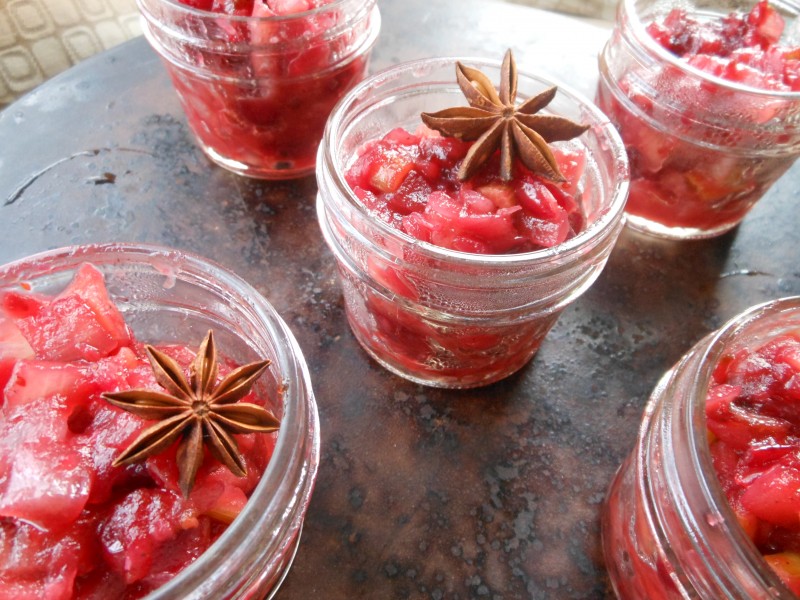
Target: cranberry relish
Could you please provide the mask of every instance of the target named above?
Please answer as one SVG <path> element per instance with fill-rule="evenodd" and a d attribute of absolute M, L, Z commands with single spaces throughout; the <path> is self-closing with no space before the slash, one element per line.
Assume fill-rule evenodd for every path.
<path fill-rule="evenodd" d="M 214 159 L 237 172 L 257 177 L 280 178 L 303 175 L 313 171 L 317 148 L 330 111 L 344 93 L 364 76 L 367 68 L 369 47 L 365 45 L 374 19 L 357 19 L 345 30 L 331 35 L 354 17 L 347 6 L 336 8 L 334 0 L 179 0 L 182 4 L 204 11 L 233 17 L 214 19 L 198 17 L 193 45 L 162 39 L 162 52 L 171 57 L 165 63 L 193 131 L 203 147 Z M 228 40 L 231 48 L 219 49 L 219 39 Z"/>
<path fill-rule="evenodd" d="M 239 16 L 266 16 L 287 15 L 312 10 L 331 3 L 335 0 L 180 0 L 183 4 L 203 10 Z"/>
<path fill-rule="evenodd" d="M 792 102 L 775 98 L 766 100 L 705 80 L 698 80 L 667 64 L 662 68 L 610 74 L 614 81 L 601 81 L 596 102 L 617 126 L 626 145 L 631 165 L 631 191 L 626 210 L 629 214 L 666 227 L 722 232 L 737 224 L 796 157 L 791 153 L 752 153 L 749 149 L 765 145 L 764 139 L 786 142 L 792 139 L 791 129 L 784 132 L 768 124 L 788 118 L 786 111 L 793 111 Z M 728 82 L 779 93 L 800 91 L 800 47 L 784 45 L 785 19 L 765 0 L 761 0 L 748 12 L 735 12 L 715 18 L 699 18 L 677 7 L 660 19 L 647 24 L 647 32 L 658 44 L 692 67 Z M 604 51 L 605 64 L 622 69 L 622 52 L 615 47 L 615 52 Z M 705 125 L 711 113 L 725 125 Z"/>
<path fill-rule="evenodd" d="M 758 348 L 751 350 L 745 349 L 723 358 L 715 369 L 707 400 L 706 413 L 713 463 L 723 490 L 740 524 L 773 569 L 796 595 L 800 595 L 800 332 L 793 332 L 775 338 Z"/>
<path fill-rule="evenodd" d="M 0 598 L 63 600 L 73 598 L 140 598 L 168 581 L 210 547 L 244 506 L 263 473 L 274 449 L 274 435 L 235 435 L 247 469 L 247 477 L 237 477 L 207 452 L 190 494 L 184 498 L 179 489 L 175 444 L 164 452 L 127 467 L 113 467 L 112 462 L 146 428 L 154 424 L 115 407 L 100 397 L 102 393 L 134 388 L 159 389 L 141 342 L 136 340 L 107 293 L 100 271 L 85 263 L 65 290 L 54 296 L 20 292 L 0 293 Z M 195 353 L 180 344 L 158 347 L 183 366 L 192 362 Z M 236 365 L 221 363 L 221 377 Z M 252 391 L 243 400 L 257 402 Z"/>
<path fill-rule="evenodd" d="M 656 42 L 674 54 L 684 59 L 692 66 L 722 78 L 758 88 L 779 91 L 800 91 L 800 48 L 781 45 L 781 38 L 785 25 L 783 18 L 766 0 L 761 0 L 747 13 L 735 12 L 713 21 L 705 21 L 692 16 L 682 9 L 672 9 L 662 21 L 653 21 L 646 29 Z"/>
<path fill-rule="evenodd" d="M 346 175 L 347 182 L 361 201 L 375 216 L 416 239 L 453 250 L 483 254 L 505 254 L 529 252 L 552 247 L 576 235 L 586 226 L 579 204 L 578 182 L 585 167 L 585 157 L 582 152 L 564 147 L 551 147 L 566 181 L 556 183 L 531 172 L 519 162 L 515 162 L 513 181 L 503 182 L 499 175 L 499 153 L 486 162 L 474 176 L 463 182 L 457 179 L 458 169 L 472 143 L 442 136 L 422 125 L 414 134 L 397 127 L 379 140 L 374 140 L 364 145 Z"/>

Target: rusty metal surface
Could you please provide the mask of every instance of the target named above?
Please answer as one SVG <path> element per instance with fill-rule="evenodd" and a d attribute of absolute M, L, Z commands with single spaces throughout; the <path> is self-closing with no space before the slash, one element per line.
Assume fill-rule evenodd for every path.
<path fill-rule="evenodd" d="M 611 598 L 599 547 L 598 517 L 605 490 L 616 468 L 633 444 L 644 401 L 661 374 L 700 337 L 752 303 L 800 292 L 800 237 L 797 214 L 800 169 L 792 169 L 736 230 L 716 240 L 686 243 L 661 242 L 625 231 L 602 276 L 582 298 L 566 310 L 531 364 L 500 384 L 469 392 L 426 389 L 392 376 L 371 361 L 356 343 L 345 321 L 333 260 L 318 231 L 314 210 L 314 178 L 282 183 L 248 181 L 212 166 L 192 140 L 164 70 L 142 38 L 82 63 L 0 112 L 0 263 L 68 243 L 134 241 L 164 244 L 202 254 L 223 263 L 256 286 L 278 309 L 295 333 L 310 365 L 322 423 L 322 463 L 297 559 L 278 597 L 282 599 L 419 598 L 442 599 Z M 591 96 L 595 80 L 595 59 L 608 31 L 534 9 L 482 0 L 382 0 L 383 30 L 374 54 L 373 70 L 401 60 L 436 55 L 500 57 L 507 46 L 514 48 L 520 68 L 555 75 Z"/>

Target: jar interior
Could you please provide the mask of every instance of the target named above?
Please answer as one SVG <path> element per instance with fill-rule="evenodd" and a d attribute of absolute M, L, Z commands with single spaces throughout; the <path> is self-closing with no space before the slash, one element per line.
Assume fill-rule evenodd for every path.
<path fill-rule="evenodd" d="M 714 573 L 725 589 L 743 591 L 751 597 L 759 597 L 765 589 L 782 590 L 776 597 L 791 597 L 742 527 L 728 501 L 717 476 L 709 445 L 709 431 L 706 424 L 706 402 L 714 371 L 720 361 L 745 349 L 756 349 L 776 336 L 800 329 L 800 298 L 786 298 L 753 307 L 736 317 L 702 342 L 684 360 L 678 371 L 685 371 L 688 375 L 674 377 L 664 397 L 665 411 L 670 414 L 664 426 L 665 442 L 662 451 L 667 465 L 665 477 L 673 482 L 665 487 L 670 490 L 680 521 L 667 526 L 667 539 L 675 541 L 674 548 L 685 545 L 686 549 L 678 554 L 689 559 L 681 561 L 694 589 L 703 590 L 708 572 Z M 668 401 L 672 396 L 686 394 L 686 401 Z M 688 533 L 688 538 L 677 533 L 681 530 Z"/>
<path fill-rule="evenodd" d="M 278 316 L 259 294 L 236 276 L 204 260 L 165 247 L 106 245 L 57 249 L 0 268 L 0 288 L 14 289 L 21 284 L 35 293 L 57 294 L 65 287 L 81 264 L 89 262 L 103 272 L 110 296 L 139 340 L 148 343 L 181 343 L 197 346 L 209 328 L 213 329 L 220 354 L 240 364 L 266 358 L 274 363 L 255 384 L 255 388 L 281 422 L 272 459 L 241 513 L 208 550 L 169 581 L 149 595 L 150 599 L 184 598 L 202 587 L 218 598 L 236 597 L 233 590 L 264 589 L 264 585 L 276 586 L 291 562 L 315 477 L 319 458 L 318 419 L 305 363 L 295 341 Z"/>
<path fill-rule="evenodd" d="M 380 138 L 396 127 L 401 127 L 413 133 L 422 125 L 420 112 L 433 112 L 455 106 L 466 106 L 467 102 L 455 81 L 455 59 L 422 65 L 407 72 L 389 72 L 370 81 L 369 87 L 361 89 L 339 113 L 328 131 L 327 140 L 335 146 L 330 151 L 333 170 L 340 174 L 346 172 L 366 142 Z M 582 151 L 586 159 L 586 167 L 578 184 L 577 197 L 587 226 L 581 234 L 555 248 L 540 251 L 542 255 L 563 254 L 596 234 L 618 215 L 627 193 L 627 164 L 621 142 L 616 143 L 616 133 L 604 115 L 569 96 L 570 92 L 559 91 L 554 99 L 542 113 L 560 115 L 575 121 L 590 124 L 593 128 L 578 138 L 553 144 L 565 148 Z M 517 104 L 551 86 L 550 82 L 521 74 L 519 78 Z M 476 64 L 498 86 L 501 73 L 498 65 L 465 59 L 465 64 Z M 361 204 L 348 189 L 349 202 L 354 205 Z M 404 233 L 394 230 L 390 234 L 411 241 Z"/>

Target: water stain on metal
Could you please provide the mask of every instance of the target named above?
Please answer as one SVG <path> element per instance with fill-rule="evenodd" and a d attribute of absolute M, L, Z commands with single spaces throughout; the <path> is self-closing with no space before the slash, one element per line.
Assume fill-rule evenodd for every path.
<path fill-rule="evenodd" d="M 4 202 L 2 206 L 8 206 L 13 204 L 21 198 L 28 188 L 50 171 L 60 165 L 81 157 L 93 157 L 101 154 L 115 152 L 126 152 L 149 155 L 153 155 L 150 151 L 133 148 L 99 148 L 95 149 L 87 150 L 77 152 L 62 158 L 46 166 L 33 174 L 13 191 Z M 114 183 L 106 177 L 104 181 L 95 181 L 95 183 Z M 115 180 L 115 175 L 108 173 L 104 173 L 103 176 L 110 176 Z"/>
<path fill-rule="evenodd" d="M 737 276 L 746 276 L 750 277 L 755 276 L 775 276 L 772 274 L 767 272 L 755 270 L 745 269 L 741 269 L 737 270 L 720 273 L 719 277 L 720 279 Z"/>
<path fill-rule="evenodd" d="M 117 178 L 116 174 L 109 172 L 105 172 L 100 175 L 91 176 L 86 179 L 87 183 L 93 183 L 94 185 L 113 184 L 115 183 Z"/>

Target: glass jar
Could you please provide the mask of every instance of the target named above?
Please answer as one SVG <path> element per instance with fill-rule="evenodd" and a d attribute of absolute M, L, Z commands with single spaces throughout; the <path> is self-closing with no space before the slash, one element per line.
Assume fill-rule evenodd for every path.
<path fill-rule="evenodd" d="M 585 152 L 587 165 L 577 195 L 587 222 L 581 233 L 555 247 L 533 252 L 503 255 L 475 254 L 445 249 L 413 238 L 372 216 L 345 182 L 344 174 L 361 146 L 399 126 L 412 131 L 420 125 L 420 114 L 466 103 L 455 79 L 455 58 L 435 58 L 401 64 L 369 78 L 352 90 L 337 106 L 331 116 L 319 151 L 317 212 L 322 232 L 337 261 L 349 324 L 359 342 L 369 354 L 390 371 L 418 383 L 439 387 L 464 388 L 488 384 L 514 373 L 530 360 L 562 310 L 579 296 L 597 279 L 623 226 L 623 206 L 627 195 L 628 173 L 625 152 L 617 133 L 604 115 L 588 101 L 561 84 L 549 111 L 590 125 L 590 131 L 565 145 Z M 519 72 L 518 91 L 521 100 L 556 83 L 544 78 Z M 500 79 L 500 63 L 474 59 L 460 59 L 465 63 L 484 72 L 494 82 Z"/>
<path fill-rule="evenodd" d="M 768 91 L 717 77 L 692 66 L 657 43 L 645 28 L 651 21 L 664 17 L 673 7 L 682 7 L 703 20 L 752 9 L 755 0 L 720 0 L 709 2 L 650 0 L 621 0 L 613 33 L 599 56 L 599 81 L 596 101 L 618 128 L 627 148 L 631 164 L 631 189 L 626 209 L 628 225 L 650 234 L 673 239 L 709 238 L 723 233 L 737 226 L 756 202 L 800 155 L 800 92 Z M 800 4 L 791 0 L 769 3 L 785 18 L 787 34 L 796 27 Z"/>
<path fill-rule="evenodd" d="M 209 549 L 176 576 L 146 597 L 150 600 L 197 598 L 222 599 L 271 597 L 287 573 L 295 553 L 319 463 L 319 430 L 318 415 L 305 360 L 289 328 L 262 295 L 235 274 L 202 258 L 176 250 L 146 245 L 107 244 L 64 248 L 39 254 L 0 267 L 0 289 L 17 289 L 20 284 L 31 291 L 51 294 L 62 290 L 83 262 L 90 262 L 104 274 L 108 292 L 138 339 L 148 343 L 177 343 L 197 346 L 209 329 L 213 329 L 219 353 L 240 364 L 268 358 L 273 363 L 255 384 L 260 396 L 275 403 L 267 407 L 282 421 L 273 452 L 264 474 L 239 515 Z"/>
<path fill-rule="evenodd" d="M 329 112 L 344 93 L 366 75 L 369 55 L 380 30 L 380 16 L 376 0 L 336 0 L 315 9 L 283 16 L 249 16 L 229 15 L 197 9 L 175 0 L 137 0 L 142 17 L 142 29 L 150 44 L 163 59 L 187 117 L 189 126 L 204 151 L 215 163 L 238 174 L 267 179 L 286 179 L 310 174 L 314 169 L 316 152 Z"/>
<path fill-rule="evenodd" d="M 610 487 L 602 518 L 603 549 L 610 578 L 620 599 L 700 598 L 709 600 L 721 598 L 794 598 L 771 569 L 740 526 L 723 492 L 712 463 L 705 417 L 706 398 L 713 371 L 723 356 L 729 356 L 741 349 L 754 349 L 777 335 L 800 328 L 800 297 L 790 297 L 755 306 L 732 319 L 720 329 L 701 340 L 658 383 L 646 406 L 635 449 L 622 465 Z"/>

